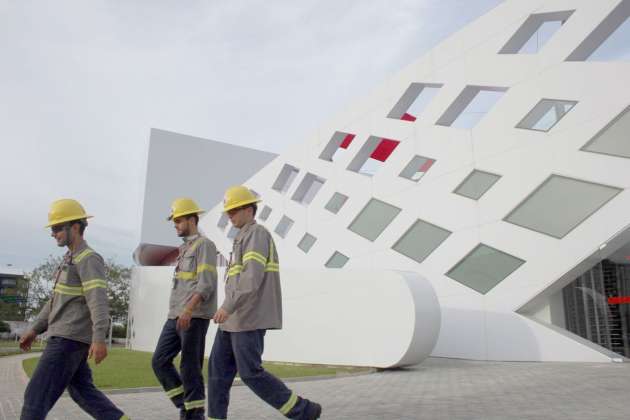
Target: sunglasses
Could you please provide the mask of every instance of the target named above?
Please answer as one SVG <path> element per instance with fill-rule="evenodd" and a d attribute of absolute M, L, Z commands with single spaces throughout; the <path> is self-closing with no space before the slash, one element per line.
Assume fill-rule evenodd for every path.
<path fill-rule="evenodd" d="M 51 228 L 52 233 L 56 234 L 63 230 L 65 228 L 66 224 L 61 224 L 53 226 Z"/>

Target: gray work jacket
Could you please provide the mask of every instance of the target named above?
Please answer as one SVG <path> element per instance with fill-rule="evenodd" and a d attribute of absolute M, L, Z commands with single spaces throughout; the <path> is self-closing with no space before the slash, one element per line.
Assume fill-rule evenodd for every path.
<path fill-rule="evenodd" d="M 222 330 L 232 332 L 249 331 L 259 329 L 282 329 L 282 300 L 278 257 L 272 236 L 264 227 L 252 221 L 241 228 L 234 240 L 231 261 L 227 271 L 225 288 L 226 294 L 222 307 L 230 315 L 227 321 L 219 326 Z"/>
<path fill-rule="evenodd" d="M 170 296 L 168 318 L 175 319 L 179 317 L 195 292 L 202 296 L 202 300 L 192 314 L 193 318 L 211 319 L 216 311 L 217 307 L 217 299 L 216 295 L 217 285 L 216 260 L 216 248 L 213 242 L 204 236 L 197 235 L 185 239 L 184 243 L 179 248 L 179 253 L 173 279 L 172 288 Z"/>
<path fill-rule="evenodd" d="M 32 327 L 37 334 L 47 331 L 49 336 L 58 336 L 90 344 L 94 342 L 105 342 L 109 326 L 109 305 L 107 293 L 107 283 L 103 258 L 89 247 L 83 240 L 73 252 L 67 252 L 62 263 L 55 272 L 55 280 L 52 297 L 43 307 Z"/>

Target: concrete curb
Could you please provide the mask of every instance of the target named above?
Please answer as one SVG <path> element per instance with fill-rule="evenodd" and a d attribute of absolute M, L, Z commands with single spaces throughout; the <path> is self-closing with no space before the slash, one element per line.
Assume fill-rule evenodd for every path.
<path fill-rule="evenodd" d="M 347 378 L 367 375 L 379 372 L 380 371 L 374 368 L 370 368 L 363 372 L 351 373 L 344 373 L 333 375 L 325 375 L 301 377 L 285 378 L 281 378 L 282 381 L 286 383 L 305 382 L 329 380 Z M 100 390 L 104 393 L 110 395 L 118 395 L 131 394 L 155 392 L 163 392 L 162 387 L 139 387 L 137 388 L 128 388 L 118 389 Z M 245 385 L 240 378 L 236 378 L 232 386 L 241 386 Z"/>

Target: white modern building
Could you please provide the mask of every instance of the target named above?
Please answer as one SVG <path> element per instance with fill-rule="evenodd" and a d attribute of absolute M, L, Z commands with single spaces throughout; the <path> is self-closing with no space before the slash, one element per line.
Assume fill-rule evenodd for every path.
<path fill-rule="evenodd" d="M 267 359 L 382 366 L 415 364 L 428 355 L 481 360 L 564 361 L 621 361 L 630 356 L 630 56 L 630 0 L 509 0 L 452 36 L 294 148 L 255 167 L 245 183 L 262 197 L 258 219 L 273 232 L 280 256 L 287 328 L 270 335 Z M 133 328 L 132 346 L 149 350 L 155 343 L 165 315 L 171 267 L 137 267 L 132 300 Z M 213 206 L 201 221 L 201 228 L 227 256 L 235 233 L 223 215 L 220 195 L 204 195 Z M 217 155 L 207 154 L 208 166 L 220 160 Z M 145 215 L 159 210 L 145 206 Z"/>

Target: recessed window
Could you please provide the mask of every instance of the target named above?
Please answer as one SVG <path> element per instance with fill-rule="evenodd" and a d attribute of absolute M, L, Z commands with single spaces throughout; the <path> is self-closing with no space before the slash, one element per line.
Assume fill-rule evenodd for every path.
<path fill-rule="evenodd" d="M 298 244 L 298 248 L 299 248 L 306 253 L 308 253 L 316 241 L 316 238 L 308 233 L 306 233 L 302 238 Z"/>
<path fill-rule="evenodd" d="M 329 161 L 333 161 L 339 154 L 344 152 L 348 148 L 355 137 L 355 134 L 348 133 L 336 131 L 318 158 Z"/>
<path fill-rule="evenodd" d="M 348 198 L 348 197 L 340 193 L 335 192 L 331 198 L 328 202 L 325 207 L 325 209 L 335 214 L 337 214 L 346 202 Z"/>
<path fill-rule="evenodd" d="M 467 86 L 466 87 L 444 113 L 436 123 L 438 125 L 455 127 L 456 128 L 469 129 L 473 128 L 494 106 L 507 90 L 507 88 L 501 87 Z"/>
<path fill-rule="evenodd" d="M 273 185 L 272 188 L 273 189 L 284 194 L 290 187 L 298 173 L 299 169 L 289 164 L 285 164 Z"/>
<path fill-rule="evenodd" d="M 538 104 L 518 123 L 517 128 L 527 129 L 547 132 L 561 120 L 577 103 L 576 101 L 549 99 L 543 99 L 538 102 Z"/>
<path fill-rule="evenodd" d="M 224 230 L 228 223 L 229 219 L 227 213 L 222 213 L 218 221 L 217 226 L 222 230 Z"/>
<path fill-rule="evenodd" d="M 237 235 L 239 232 L 241 230 L 233 226 L 232 225 L 228 231 L 227 236 L 230 239 L 234 239 Z"/>
<path fill-rule="evenodd" d="M 342 268 L 346 264 L 349 259 L 347 256 L 337 251 L 335 251 L 331 257 L 328 260 L 325 265 L 326 267 L 331 268 Z"/>
<path fill-rule="evenodd" d="M 504 220 L 510 223 L 561 239 L 618 194 L 622 189 L 575 179 L 557 175 L 552 175 L 528 197 L 515 208 Z"/>
<path fill-rule="evenodd" d="M 406 167 L 402 171 L 399 176 L 411 180 L 417 183 L 432 166 L 436 160 L 416 155 L 411 160 Z"/>
<path fill-rule="evenodd" d="M 261 211 L 259 215 L 260 220 L 265 221 L 268 219 L 272 211 L 272 210 L 269 206 L 265 205 Z"/>
<path fill-rule="evenodd" d="M 373 242 L 379 236 L 401 211 L 401 209 L 377 199 L 371 199 L 356 217 L 348 227 L 349 230 Z"/>
<path fill-rule="evenodd" d="M 392 249 L 420 263 L 447 239 L 451 232 L 447 230 L 421 220 L 417 220 L 403 235 L 394 245 Z"/>
<path fill-rule="evenodd" d="M 292 197 L 292 200 L 299 202 L 302 204 L 310 204 L 317 193 L 321 188 L 325 182 L 325 180 L 311 173 L 307 173 L 302 181 L 299 185 Z"/>
<path fill-rule="evenodd" d="M 415 121 L 442 86 L 441 84 L 412 83 L 407 89 L 403 95 L 387 116 L 389 118 L 407 121 Z"/>
<path fill-rule="evenodd" d="M 480 199 L 500 178 L 500 176 L 495 174 L 478 170 L 473 170 L 455 190 L 454 193 L 476 200 Z"/>
<path fill-rule="evenodd" d="M 560 27 L 566 22 L 573 12 L 573 10 L 565 11 L 535 14 L 530 15 L 519 29 L 499 52 L 501 54 L 536 54 L 546 44 Z"/>
<path fill-rule="evenodd" d="M 285 238 L 294 223 L 294 221 L 288 217 L 287 216 L 283 216 L 279 222 L 275 229 L 275 233 L 277 233 L 280 237 Z"/>
<path fill-rule="evenodd" d="M 628 107 L 587 143 L 581 150 L 591 152 L 627 158 L 630 158 L 630 107 Z"/>
<path fill-rule="evenodd" d="M 526 261 L 491 247 L 483 244 L 480 244 L 475 248 L 456 265 L 446 275 L 454 280 L 483 294 L 487 293 L 522 265 Z"/>
<path fill-rule="evenodd" d="M 370 176 L 374 175 L 377 171 L 388 158 L 398 145 L 400 141 L 387 139 L 374 136 L 370 136 L 366 142 L 351 162 L 347 169 L 359 173 Z"/>
<path fill-rule="evenodd" d="M 630 1 L 624 0 L 619 3 L 613 10 L 582 43 L 576 49 L 567 59 L 567 61 L 630 61 Z"/>

